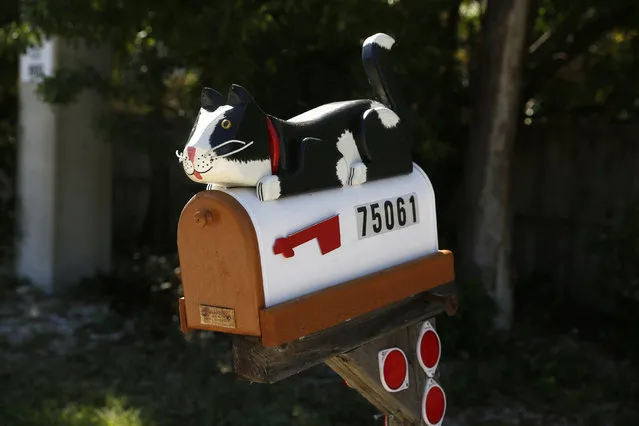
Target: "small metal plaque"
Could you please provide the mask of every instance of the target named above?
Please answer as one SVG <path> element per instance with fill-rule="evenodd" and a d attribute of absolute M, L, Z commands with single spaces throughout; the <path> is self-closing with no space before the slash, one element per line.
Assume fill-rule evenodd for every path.
<path fill-rule="evenodd" d="M 201 324 L 211 325 L 219 327 L 230 328 L 235 328 L 236 326 L 234 309 L 214 306 L 202 305 L 199 306 L 200 320 Z"/>

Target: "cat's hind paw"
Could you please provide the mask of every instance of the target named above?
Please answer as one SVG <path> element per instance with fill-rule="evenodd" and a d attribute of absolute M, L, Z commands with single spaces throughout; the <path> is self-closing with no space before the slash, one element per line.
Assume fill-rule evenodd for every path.
<path fill-rule="evenodd" d="M 354 162 L 350 167 L 347 184 L 351 186 L 360 185 L 367 181 L 367 169 L 366 165 L 362 162 Z"/>
<path fill-rule="evenodd" d="M 260 201 L 270 201 L 275 200 L 279 198 L 281 194 L 281 187 L 279 177 L 274 175 L 270 175 L 262 178 L 258 181 L 256 189 L 257 195 Z"/>

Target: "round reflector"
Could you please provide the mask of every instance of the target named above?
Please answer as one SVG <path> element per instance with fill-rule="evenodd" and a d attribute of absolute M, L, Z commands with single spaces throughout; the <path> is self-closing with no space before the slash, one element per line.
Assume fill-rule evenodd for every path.
<path fill-rule="evenodd" d="M 422 402 L 422 413 L 423 419 L 428 426 L 440 426 L 445 415 L 446 407 L 446 396 L 441 386 L 432 379 L 428 379 Z"/>
<path fill-rule="evenodd" d="M 422 327 L 416 346 L 417 356 L 419 363 L 429 377 L 433 377 L 440 361 L 441 353 L 441 342 L 437 332 L 429 321 L 426 321 Z"/>
<path fill-rule="evenodd" d="M 391 348 L 380 351 L 378 355 L 380 375 L 380 379 L 384 388 L 390 392 L 397 392 L 407 388 L 409 384 L 408 375 L 408 362 L 405 354 L 400 348 Z"/>

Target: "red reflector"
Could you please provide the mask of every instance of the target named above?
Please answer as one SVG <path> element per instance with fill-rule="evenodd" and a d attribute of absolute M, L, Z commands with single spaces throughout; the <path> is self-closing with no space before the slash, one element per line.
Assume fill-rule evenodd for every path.
<path fill-rule="evenodd" d="M 441 341 L 434 327 L 428 321 L 423 324 L 420 336 L 417 342 L 417 355 L 420 364 L 429 377 L 433 376 L 440 360 L 441 354 Z"/>
<path fill-rule="evenodd" d="M 392 392 L 396 392 L 408 388 L 408 364 L 407 359 L 403 351 L 398 348 L 391 348 L 379 352 L 379 359 L 380 377 L 382 384 L 387 391 Z"/>
<path fill-rule="evenodd" d="M 403 383 L 407 374 L 407 368 L 403 354 L 396 350 L 389 353 L 384 363 L 383 373 L 386 384 L 393 389 L 398 389 Z"/>
<path fill-rule="evenodd" d="M 446 397 L 442 388 L 433 380 L 429 378 L 425 391 L 423 399 L 423 411 L 422 413 L 424 421 L 430 426 L 439 426 L 443 420 L 446 409 Z"/>

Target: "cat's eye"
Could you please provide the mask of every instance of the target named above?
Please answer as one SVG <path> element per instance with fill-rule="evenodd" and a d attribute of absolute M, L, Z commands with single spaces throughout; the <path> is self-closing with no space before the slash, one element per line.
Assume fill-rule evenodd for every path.
<path fill-rule="evenodd" d="M 221 127 L 224 129 L 229 129 L 231 126 L 231 121 L 227 119 L 224 119 L 221 123 Z"/>

